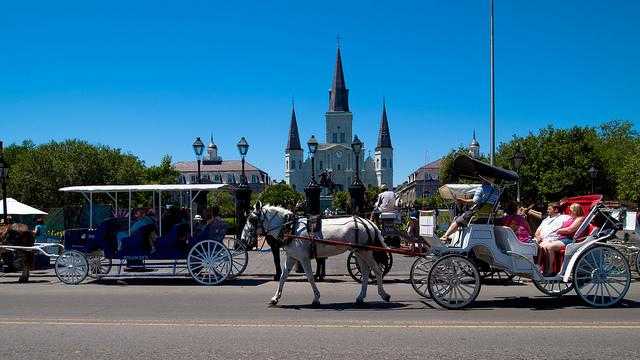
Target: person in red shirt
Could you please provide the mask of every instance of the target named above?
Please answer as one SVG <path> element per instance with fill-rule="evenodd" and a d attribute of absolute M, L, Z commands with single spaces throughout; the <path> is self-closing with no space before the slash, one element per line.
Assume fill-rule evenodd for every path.
<path fill-rule="evenodd" d="M 507 215 L 503 217 L 496 220 L 496 225 L 500 225 L 510 227 L 514 232 L 519 241 L 526 243 L 531 243 L 531 230 L 525 216 L 518 213 L 518 208 L 515 202 L 511 201 L 506 204 L 504 210 Z"/>

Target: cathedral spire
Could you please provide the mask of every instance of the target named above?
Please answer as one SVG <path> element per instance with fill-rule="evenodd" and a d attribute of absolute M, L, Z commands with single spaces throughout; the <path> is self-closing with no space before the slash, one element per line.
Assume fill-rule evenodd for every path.
<path fill-rule="evenodd" d="M 379 130 L 378 139 L 376 150 L 383 148 L 392 148 L 391 138 L 389 128 L 387 117 L 386 108 L 386 103 L 383 98 L 383 107 L 380 126 Z"/>
<path fill-rule="evenodd" d="M 288 138 L 288 142 L 285 151 L 293 150 L 302 150 L 300 143 L 298 128 L 296 116 L 295 112 L 295 108 L 292 104 L 292 109 L 291 120 Z"/>
<path fill-rule="evenodd" d="M 348 99 L 348 90 L 346 87 L 343 70 L 340 48 L 338 46 L 336 57 L 336 62 L 334 72 L 332 85 L 329 94 L 329 112 L 349 112 Z"/>

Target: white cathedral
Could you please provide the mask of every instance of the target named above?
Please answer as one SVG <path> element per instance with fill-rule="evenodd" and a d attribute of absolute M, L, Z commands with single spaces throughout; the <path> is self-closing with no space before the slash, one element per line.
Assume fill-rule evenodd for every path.
<path fill-rule="evenodd" d="M 319 144 L 315 156 L 315 172 L 317 180 L 319 174 L 325 171 L 331 174 L 331 178 L 340 190 L 347 190 L 355 178 L 355 156 L 351 148 L 351 144 L 354 136 L 352 128 L 353 114 L 349 109 L 348 96 L 343 70 L 340 50 L 338 47 L 332 85 L 329 91 L 329 105 L 328 110 L 325 114 L 325 142 Z M 368 156 L 364 158 L 364 145 L 359 157 L 360 179 L 366 186 L 379 186 L 385 183 L 389 188 L 393 188 L 393 150 L 386 111 L 386 106 L 383 101 L 382 113 L 374 157 Z M 311 179 L 311 161 L 310 157 L 305 158 L 300 141 L 295 109 L 292 109 L 291 120 L 287 145 L 285 149 L 285 182 L 293 187 L 296 191 L 302 192 Z"/>

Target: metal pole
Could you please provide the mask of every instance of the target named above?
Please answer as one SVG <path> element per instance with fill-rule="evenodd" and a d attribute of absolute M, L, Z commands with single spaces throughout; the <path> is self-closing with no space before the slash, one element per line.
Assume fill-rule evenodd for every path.
<path fill-rule="evenodd" d="M 89 196 L 90 208 L 90 220 L 89 229 L 92 229 L 93 227 L 93 208 L 92 193 L 91 191 Z"/>
<path fill-rule="evenodd" d="M 128 193 L 128 234 L 130 237 L 131 233 L 131 203 L 132 197 L 131 190 L 129 190 Z"/>
<path fill-rule="evenodd" d="M 355 157 L 356 157 L 355 162 L 356 160 L 356 179 L 357 183 L 360 183 L 359 172 L 359 153 L 357 153 Z"/>
<path fill-rule="evenodd" d="M 5 177 L 6 167 L 6 163 L 4 163 L 4 158 L 3 147 L 3 143 L 4 142 L 0 141 L 0 159 L 4 164 L 5 168 L 4 170 L 3 168 L 3 173 L 1 174 L 2 178 L 0 179 L 2 182 L 2 189 L 3 211 L 3 220 L 4 224 L 8 224 L 7 204 L 6 175 Z"/>
<path fill-rule="evenodd" d="M 242 167 L 242 171 L 241 184 L 246 184 L 247 182 L 245 172 L 245 157 L 243 154 L 241 161 Z"/>
<path fill-rule="evenodd" d="M 490 93 L 490 164 L 494 166 L 495 144 L 495 90 L 494 67 L 494 0 L 491 0 L 490 3 L 490 88 L 491 86 Z"/>
<path fill-rule="evenodd" d="M 197 159 L 197 176 L 198 184 L 201 184 L 201 160 L 199 159 Z"/>
<path fill-rule="evenodd" d="M 311 156 L 312 174 L 312 178 L 311 182 L 314 183 L 315 183 L 315 157 L 313 153 Z"/>
<path fill-rule="evenodd" d="M 520 182 L 518 179 L 517 184 L 517 199 L 516 199 L 518 204 L 520 204 L 521 199 L 520 198 Z"/>

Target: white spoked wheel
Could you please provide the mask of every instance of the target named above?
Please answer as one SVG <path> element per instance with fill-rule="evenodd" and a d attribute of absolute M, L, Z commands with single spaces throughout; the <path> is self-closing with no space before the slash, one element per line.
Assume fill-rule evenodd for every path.
<path fill-rule="evenodd" d="M 428 298 L 430 297 L 428 290 L 428 277 L 432 266 L 435 260 L 430 256 L 425 257 L 420 257 L 415 260 L 411 268 L 410 274 L 410 278 L 411 284 L 413 288 L 417 293 L 423 297 Z"/>
<path fill-rule="evenodd" d="M 55 261 L 55 273 L 59 280 L 65 284 L 74 285 L 80 284 L 87 276 L 89 272 L 89 265 L 87 259 L 84 254 L 74 250 L 64 251 Z"/>
<path fill-rule="evenodd" d="M 546 295 L 554 297 L 560 297 L 566 294 L 572 290 L 574 286 L 572 281 L 566 282 L 559 279 L 544 279 L 539 280 L 532 280 L 537 289 Z"/>
<path fill-rule="evenodd" d="M 449 255 L 441 258 L 436 261 L 431 268 L 428 278 L 428 289 L 432 299 L 442 306 L 448 309 L 460 309 L 465 307 L 472 303 L 478 296 L 481 286 L 480 276 L 476 265 L 468 259 L 459 255 Z"/>
<path fill-rule="evenodd" d="M 203 285 L 216 285 L 221 283 L 228 278 L 231 271 L 232 258 L 231 254 L 223 243 L 211 240 L 205 240 L 197 243 L 189 252 L 187 258 L 187 266 L 190 273 L 194 280 Z"/>
<path fill-rule="evenodd" d="M 87 255 L 87 259 L 89 267 L 89 271 L 88 276 L 92 278 L 97 279 L 103 276 L 108 274 L 111 270 L 112 266 L 112 260 L 106 258 L 101 254 L 93 254 L 91 255 Z"/>
<path fill-rule="evenodd" d="M 225 237 L 223 241 L 225 245 L 229 251 L 231 255 L 232 260 L 232 264 L 231 271 L 228 277 L 229 279 L 233 279 L 241 275 L 246 269 L 248 264 L 249 256 L 244 243 L 238 241 L 234 238 L 230 237 Z"/>
<path fill-rule="evenodd" d="M 573 277 L 576 292 L 582 300 L 594 307 L 606 307 L 614 305 L 624 298 L 629 288 L 631 280 L 630 268 L 627 260 L 623 254 L 618 250 L 608 246 L 596 245 L 588 250 L 580 256 L 574 268 Z"/>
<path fill-rule="evenodd" d="M 349 254 L 347 258 L 347 268 L 348 272 L 352 279 L 359 283 L 362 281 L 362 276 L 360 268 L 354 251 L 352 250 Z M 392 253 L 387 253 L 387 262 L 384 267 L 383 272 L 383 278 L 389 272 L 393 265 L 393 258 Z M 372 283 L 376 282 L 376 277 L 374 272 L 370 270 L 369 278 L 369 282 Z"/>

